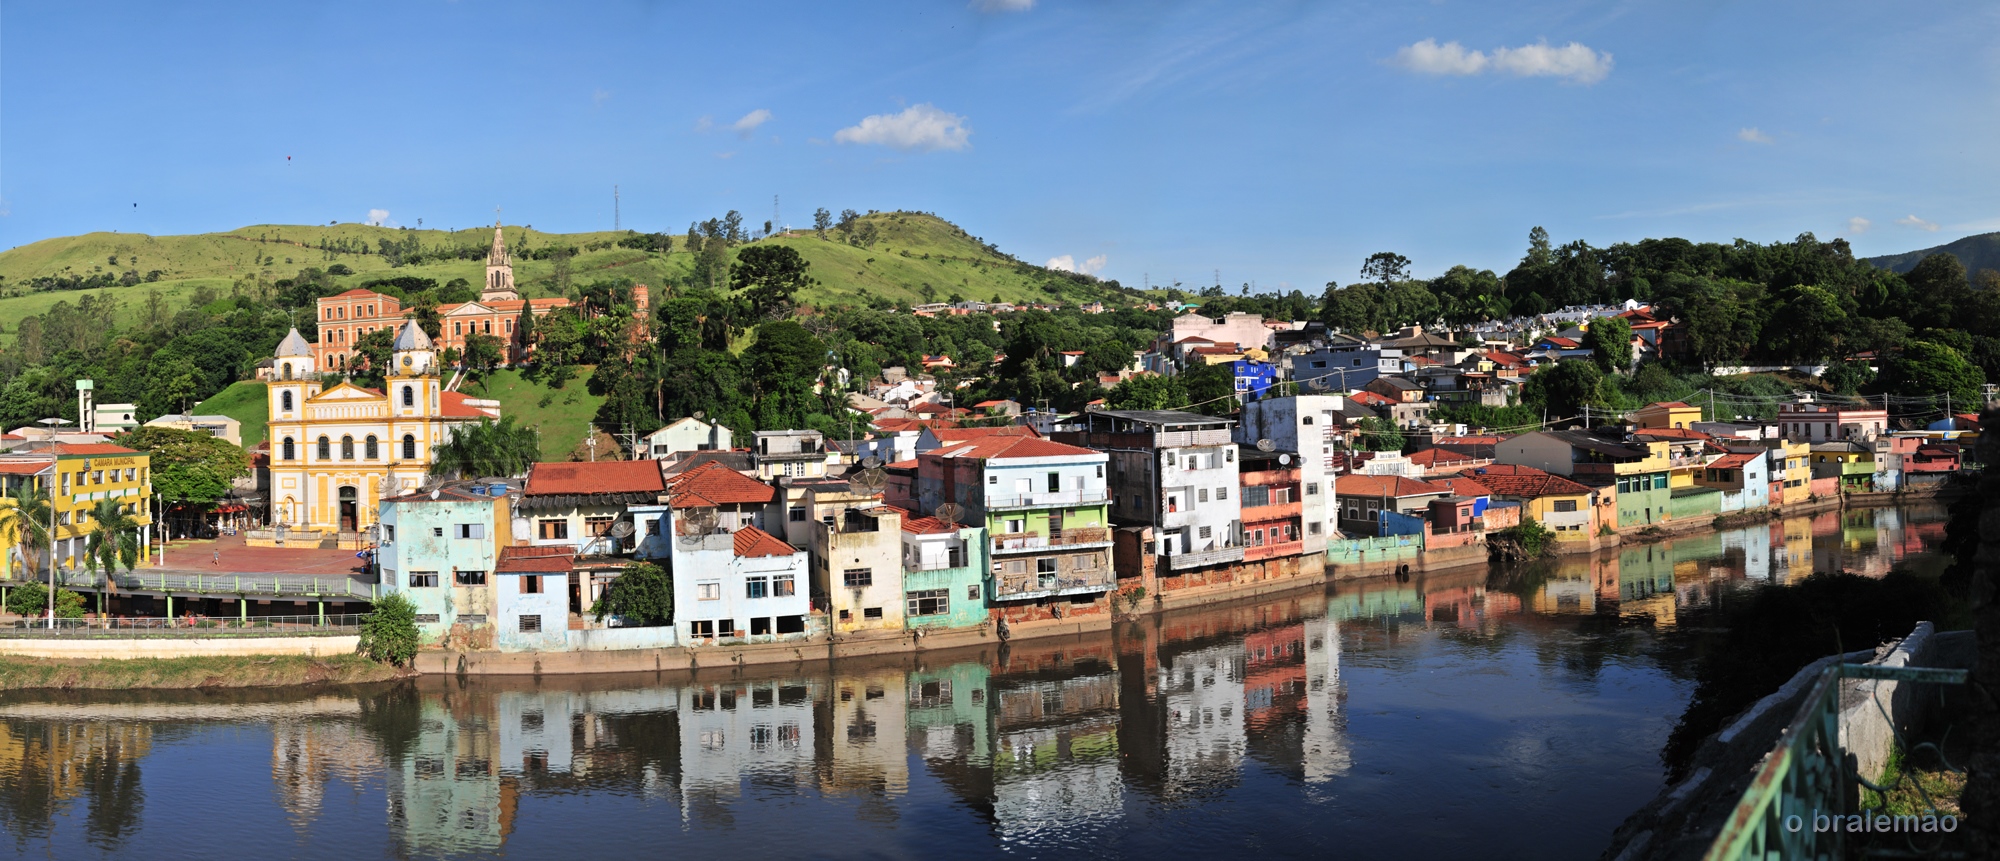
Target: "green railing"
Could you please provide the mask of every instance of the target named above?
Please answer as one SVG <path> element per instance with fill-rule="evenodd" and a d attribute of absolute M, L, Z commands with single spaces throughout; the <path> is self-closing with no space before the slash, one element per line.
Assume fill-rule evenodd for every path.
<path fill-rule="evenodd" d="M 372 601 L 376 598 L 376 585 L 355 577 L 332 577 L 274 574 L 206 574 L 132 571 L 109 576 L 100 572 L 58 570 L 55 578 L 57 586 L 74 589 L 105 590 L 108 581 L 122 591 L 215 595 L 243 595 L 354 599 Z M 30 581 L 25 579 L 4 581 L 0 585 L 16 585 L 28 582 L 47 583 L 45 574 Z"/>
<path fill-rule="evenodd" d="M 1753 779 L 1704 858 L 1708 861 L 1735 861 L 1739 859 L 1837 859 L 1845 857 L 1845 830 L 1819 827 L 1815 817 L 1860 813 L 1846 809 L 1850 786 L 1867 785 L 1867 780 L 1849 771 L 1841 743 L 1842 679 L 1876 679 L 1915 683 L 1964 684 L 1968 670 L 1835 663 L 1825 669 Z"/>
<path fill-rule="evenodd" d="M 325 636 L 358 634 L 367 614 L 328 614 L 320 615 L 254 616 L 106 617 L 57 619 L 52 627 L 45 618 L 18 619 L 0 628 L 0 640 L 59 638 L 65 639 Z"/>

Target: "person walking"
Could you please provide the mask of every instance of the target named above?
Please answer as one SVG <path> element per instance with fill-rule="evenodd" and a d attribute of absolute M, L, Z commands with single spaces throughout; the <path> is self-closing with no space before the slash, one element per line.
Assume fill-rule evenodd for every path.
<path fill-rule="evenodd" d="M 212 564 L 219 566 L 219 548 L 213 551 L 213 555 Z"/>

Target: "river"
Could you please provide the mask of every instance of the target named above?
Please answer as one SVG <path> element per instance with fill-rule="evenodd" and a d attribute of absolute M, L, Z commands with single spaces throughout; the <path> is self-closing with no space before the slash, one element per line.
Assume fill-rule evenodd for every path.
<path fill-rule="evenodd" d="M 1784 582 L 1819 569 L 1879 574 L 1934 547 L 1944 534 L 1941 507 L 1834 512 L 1632 547 L 1594 558 L 1565 558 L 1491 589 L 1484 570 L 1350 584 L 1123 622 L 1110 634 L 1014 643 L 1011 647 L 728 674 L 442 679 L 370 689 L 9 695 L 0 704 L 0 852 L 58 858 L 709 857 L 759 851 L 785 858 L 1229 858 L 1246 851 L 1269 857 L 1595 858 L 1618 822 L 1662 788 L 1660 748 L 1694 687 L 1686 643 L 1716 601 L 1752 581 Z"/>

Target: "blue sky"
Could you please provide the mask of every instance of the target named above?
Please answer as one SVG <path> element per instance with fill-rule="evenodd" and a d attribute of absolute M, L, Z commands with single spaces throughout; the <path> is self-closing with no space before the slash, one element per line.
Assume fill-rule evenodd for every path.
<path fill-rule="evenodd" d="M 1460 263 L 1504 272 L 1519 259 L 1531 226 L 1597 245 L 1668 234 L 1715 241 L 1847 236 L 1861 254 L 1901 252 L 2000 227 L 2000 4 L 1986 3 L 1677 2 L 1191 3 L 993 0 L 843 4 L 411 2 L 387 4 L 7 4 L 0 8 L 0 248 L 93 229 L 184 234 L 262 223 L 360 222 L 379 209 L 391 223 L 462 228 L 494 218 L 562 232 L 612 227 L 612 185 L 621 187 L 624 226 L 674 232 L 733 207 L 761 225 L 778 195 L 785 222 L 807 224 L 813 207 L 934 211 L 1031 263 L 1061 258 L 1127 283 L 1255 284 L 1261 290 L 1351 282 L 1369 252 L 1400 251 L 1426 276 Z"/>

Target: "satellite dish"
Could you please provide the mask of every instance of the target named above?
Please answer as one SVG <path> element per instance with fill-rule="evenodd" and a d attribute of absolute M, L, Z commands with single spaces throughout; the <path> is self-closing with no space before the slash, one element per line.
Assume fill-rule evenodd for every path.
<path fill-rule="evenodd" d="M 716 524 L 718 519 L 715 511 L 711 507 L 689 508 L 679 521 L 679 530 L 685 536 L 697 538 L 708 533 Z"/>
<path fill-rule="evenodd" d="M 1271 440 L 1267 438 L 1261 438 L 1256 441 L 1255 445 L 1258 450 L 1264 452 L 1270 452 L 1275 450 L 1275 443 Z"/>
<path fill-rule="evenodd" d="M 636 529 L 631 521 L 621 520 L 614 523 L 611 527 L 609 531 L 610 536 L 617 539 L 623 539 L 633 534 Z"/>
<path fill-rule="evenodd" d="M 1280 454 L 1278 459 L 1281 465 L 1289 465 L 1292 459 L 1291 454 Z"/>
<path fill-rule="evenodd" d="M 861 464 L 865 469 L 872 470 L 878 469 L 883 465 L 883 461 L 877 456 L 870 455 L 862 459 Z"/>
<path fill-rule="evenodd" d="M 886 482 L 886 477 L 880 469 L 868 469 L 856 473 L 849 477 L 850 488 L 865 495 L 871 495 L 881 490 Z"/>
<path fill-rule="evenodd" d="M 405 477 L 399 476 L 394 476 L 386 479 L 383 483 L 382 490 L 382 495 L 392 497 L 400 494 L 408 481 Z"/>
<path fill-rule="evenodd" d="M 947 502 L 936 506 L 934 513 L 937 519 L 948 525 L 956 525 L 963 512 L 963 508 L 958 503 Z"/>

